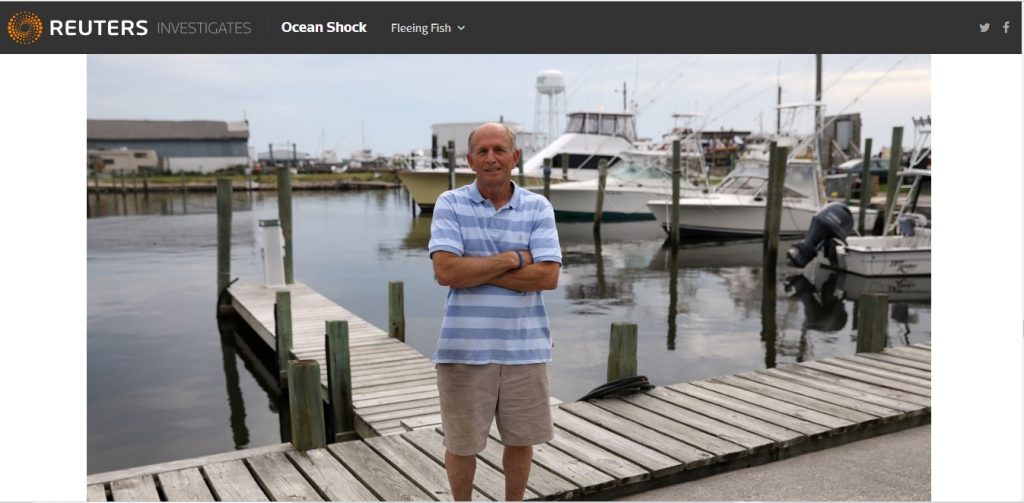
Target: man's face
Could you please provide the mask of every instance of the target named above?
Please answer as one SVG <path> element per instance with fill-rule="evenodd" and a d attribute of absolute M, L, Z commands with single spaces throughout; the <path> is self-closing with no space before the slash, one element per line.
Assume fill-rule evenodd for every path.
<path fill-rule="evenodd" d="M 467 160 L 480 182 L 492 186 L 498 186 L 503 183 L 509 183 L 512 178 L 511 172 L 517 164 L 520 157 L 520 151 L 513 149 L 507 132 L 498 125 L 481 127 L 473 135 L 473 143 L 467 156 Z"/>

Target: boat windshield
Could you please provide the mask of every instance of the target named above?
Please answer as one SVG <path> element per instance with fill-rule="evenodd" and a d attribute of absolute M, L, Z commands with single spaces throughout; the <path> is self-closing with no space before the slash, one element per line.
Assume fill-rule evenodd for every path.
<path fill-rule="evenodd" d="M 763 161 L 745 159 L 739 161 L 736 167 L 716 188 L 714 192 L 729 194 L 755 194 L 760 191 L 767 190 L 768 174 L 768 164 Z M 790 162 L 787 167 L 784 191 L 784 197 L 802 197 L 814 199 L 817 192 L 817 180 L 815 174 L 816 167 L 813 163 L 795 162 Z"/>
<path fill-rule="evenodd" d="M 618 163 L 608 171 L 608 175 L 625 180 L 652 179 L 659 179 L 670 178 L 671 172 L 667 165 L 668 158 L 664 155 L 635 155 L 623 154 Z"/>
<path fill-rule="evenodd" d="M 565 133 L 590 134 L 613 136 L 620 136 L 632 143 L 636 142 L 636 136 L 635 117 L 631 114 L 613 114 L 599 113 L 580 112 L 569 114 L 569 120 Z"/>

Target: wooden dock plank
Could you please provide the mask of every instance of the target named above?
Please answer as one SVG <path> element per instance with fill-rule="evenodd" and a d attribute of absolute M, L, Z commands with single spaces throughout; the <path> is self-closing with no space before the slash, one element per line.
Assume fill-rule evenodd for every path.
<path fill-rule="evenodd" d="M 569 481 L 559 476 L 533 461 L 528 478 L 527 485 L 532 491 L 545 498 L 566 499 L 581 495 L 581 489 Z M 496 440 L 488 438 L 484 450 L 477 455 L 479 465 L 481 461 L 486 463 L 498 470 L 502 470 L 503 446 Z"/>
<path fill-rule="evenodd" d="M 533 445 L 533 461 L 541 466 L 576 485 L 585 493 L 593 492 L 616 485 L 616 480 L 587 463 L 555 448 L 548 443 Z M 496 426 L 493 422 L 489 432 L 490 437 L 500 443 L 500 433 Z"/>
<path fill-rule="evenodd" d="M 831 373 L 823 372 L 803 365 L 780 366 L 776 369 L 785 374 L 794 374 L 809 377 L 835 385 L 842 388 L 858 390 L 871 394 L 924 407 L 930 407 L 930 398 L 864 382 L 859 380 L 843 377 Z"/>
<path fill-rule="evenodd" d="M 432 428 L 404 434 L 399 437 L 408 442 L 427 455 L 436 462 L 444 466 L 444 462 L 446 449 L 443 444 L 443 437 Z M 504 477 L 502 473 L 485 463 L 478 461 L 476 465 L 476 475 L 474 479 L 474 487 L 489 498 L 498 501 L 504 501 Z M 534 499 L 539 497 L 536 493 L 527 488 L 524 499 Z"/>
<path fill-rule="evenodd" d="M 912 344 L 908 347 L 916 348 L 928 351 L 931 351 L 931 347 L 930 343 L 919 343 L 915 344 Z"/>
<path fill-rule="evenodd" d="M 157 475 L 164 494 L 168 501 L 214 501 L 214 498 L 198 468 L 193 467 L 181 470 L 166 472 Z"/>
<path fill-rule="evenodd" d="M 863 401 L 843 395 L 808 386 L 779 378 L 765 372 L 749 372 L 736 375 L 737 377 L 808 397 L 824 402 L 833 404 L 879 418 L 883 422 L 902 418 L 906 416 L 904 412 Z"/>
<path fill-rule="evenodd" d="M 841 356 L 834 358 L 837 360 L 847 361 L 896 373 L 929 381 L 931 381 L 931 372 L 870 358 L 866 358 L 859 356 Z"/>
<path fill-rule="evenodd" d="M 239 459 L 271 452 L 283 452 L 294 448 L 288 443 L 282 443 L 248 449 L 233 451 L 211 455 L 150 465 L 88 475 L 86 484 L 94 484 L 108 482 L 115 480 L 143 475 L 149 475 L 192 467 L 198 467 L 220 462 Z"/>
<path fill-rule="evenodd" d="M 907 367 L 924 371 L 931 373 L 931 365 L 929 364 L 897 357 L 889 354 L 873 353 L 861 353 L 857 355 L 858 358 L 867 359 L 889 363 L 903 367 Z"/>
<path fill-rule="evenodd" d="M 110 483 L 113 501 L 161 501 L 154 480 L 152 476 L 147 475 L 117 480 Z"/>
<path fill-rule="evenodd" d="M 369 394 L 385 391 L 398 390 L 402 390 L 408 388 L 418 388 L 422 386 L 431 385 L 436 386 L 436 378 L 432 378 L 384 384 L 372 386 L 363 386 L 353 390 L 353 396 Z"/>
<path fill-rule="evenodd" d="M 374 414 L 397 411 L 407 409 L 412 409 L 425 407 L 435 405 L 439 405 L 439 397 L 432 397 L 421 399 L 397 402 L 367 407 L 356 407 L 356 411 L 364 417 L 368 417 Z"/>
<path fill-rule="evenodd" d="M 388 463 L 362 441 L 331 444 L 327 447 L 339 460 L 382 500 L 389 501 L 415 501 L 432 500 L 430 496 Z"/>
<path fill-rule="evenodd" d="M 805 441 L 807 437 L 799 432 L 787 429 L 769 422 L 687 395 L 670 387 L 656 388 L 645 393 L 657 398 L 736 427 L 773 440 L 783 447 L 788 447 Z"/>
<path fill-rule="evenodd" d="M 619 484 L 624 485 L 650 479 L 651 473 L 643 468 L 607 450 L 590 443 L 563 429 L 556 427 L 554 431 L 554 438 L 548 444 L 578 459 L 584 460 L 592 466 L 605 473 L 617 479 Z"/>
<path fill-rule="evenodd" d="M 321 448 L 304 451 L 291 451 L 286 454 L 317 489 L 330 501 L 376 501 L 377 498 L 373 492 L 367 488 L 346 468 L 332 455 L 326 449 Z"/>
<path fill-rule="evenodd" d="M 437 390 L 436 383 L 429 383 L 412 387 L 400 388 L 369 393 L 353 393 L 353 402 L 360 401 L 371 400 L 379 398 L 400 396 L 409 393 L 418 393 L 424 391 Z"/>
<path fill-rule="evenodd" d="M 691 411 L 644 393 L 637 393 L 621 398 L 628 402 L 660 415 L 707 433 L 737 445 L 741 446 L 749 452 L 753 452 L 774 445 L 772 440 L 700 414 Z"/>
<path fill-rule="evenodd" d="M 895 347 L 893 348 L 887 348 L 883 349 L 882 354 L 888 354 L 903 358 L 917 361 L 923 363 L 931 363 L 930 351 L 916 350 L 911 348 L 901 347 Z"/>
<path fill-rule="evenodd" d="M 87 501 L 92 502 L 103 502 L 107 501 L 106 490 L 104 484 L 92 484 L 87 486 Z"/>
<path fill-rule="evenodd" d="M 802 407 L 858 424 L 872 424 L 880 422 L 879 417 L 803 395 L 787 390 L 781 389 L 736 376 L 726 376 L 713 379 L 713 381 L 742 389 L 748 392 L 761 395 Z"/>
<path fill-rule="evenodd" d="M 728 408 L 744 414 L 758 418 L 762 420 L 811 437 L 822 435 L 829 432 L 829 428 L 795 417 L 781 413 L 728 396 L 687 383 L 669 386 L 669 388 L 722 407 Z"/>
<path fill-rule="evenodd" d="M 408 430 L 413 430 L 432 427 L 441 424 L 441 418 L 440 414 L 433 414 L 425 416 L 420 416 L 413 418 L 404 419 L 400 421 L 401 425 Z"/>
<path fill-rule="evenodd" d="M 924 397 L 930 397 L 930 389 L 919 386 L 907 384 L 890 379 L 877 377 L 873 375 L 836 366 L 817 362 L 804 362 L 801 366 L 811 369 L 862 382 Z"/>
<path fill-rule="evenodd" d="M 232 460 L 207 465 L 201 468 L 210 484 L 210 488 L 216 498 L 221 501 L 268 501 L 267 497 L 241 460 Z"/>
<path fill-rule="evenodd" d="M 714 455 L 668 436 L 648 427 L 644 426 L 611 413 L 588 403 L 580 402 L 561 405 L 562 410 L 569 412 L 609 430 L 614 431 L 628 437 L 638 443 L 676 459 L 682 463 L 683 468 L 687 469 L 705 465 L 713 461 Z"/>
<path fill-rule="evenodd" d="M 405 441 L 395 436 L 370 438 L 364 441 L 382 457 L 390 461 L 404 476 L 413 481 L 436 500 L 443 501 L 453 501 L 447 474 L 443 466 Z M 477 501 L 487 499 L 484 495 L 474 489 L 472 499 Z"/>
<path fill-rule="evenodd" d="M 272 453 L 266 455 L 249 458 L 247 462 L 263 488 L 273 501 L 323 501 L 317 492 L 287 458 L 284 453 Z"/>
<path fill-rule="evenodd" d="M 877 366 L 857 361 L 852 361 L 844 359 L 834 358 L 821 361 L 821 363 L 837 366 L 875 376 L 929 389 L 931 389 L 931 384 L 930 379 L 923 378 L 907 375 L 907 374 L 879 368 Z"/>
<path fill-rule="evenodd" d="M 793 382 L 817 389 L 852 398 L 859 401 L 899 411 L 906 414 L 913 415 L 925 409 L 924 406 L 907 401 L 903 401 L 892 397 L 889 390 L 875 387 L 867 388 L 849 386 L 845 386 L 839 383 L 828 374 L 823 374 L 824 378 L 813 375 L 811 369 L 799 369 L 795 372 L 789 372 L 777 369 L 766 369 L 763 373 L 789 382 Z"/>
<path fill-rule="evenodd" d="M 366 399 L 352 402 L 354 406 L 361 409 L 371 407 L 390 404 L 438 397 L 439 393 L 436 387 L 425 391 L 417 392 L 410 392 L 405 394 L 393 396 L 371 399 Z"/>
<path fill-rule="evenodd" d="M 712 380 L 706 381 L 695 381 L 693 385 L 761 407 L 792 417 L 823 426 L 834 431 L 844 431 L 848 428 L 855 426 L 856 422 L 820 412 L 809 407 L 798 405 L 757 393 L 735 386 Z"/>
<path fill-rule="evenodd" d="M 748 453 L 748 449 L 742 446 L 722 439 L 663 416 L 654 413 L 622 399 L 615 398 L 589 401 L 591 404 L 654 430 L 724 459 L 739 457 Z"/>

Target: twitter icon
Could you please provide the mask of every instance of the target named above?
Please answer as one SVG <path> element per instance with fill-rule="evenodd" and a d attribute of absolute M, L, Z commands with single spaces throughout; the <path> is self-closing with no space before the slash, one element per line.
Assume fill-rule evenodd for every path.
<path fill-rule="evenodd" d="M 983 33 L 988 32 L 988 31 L 990 27 L 990 23 L 985 22 L 987 23 L 979 24 L 979 31 Z"/>

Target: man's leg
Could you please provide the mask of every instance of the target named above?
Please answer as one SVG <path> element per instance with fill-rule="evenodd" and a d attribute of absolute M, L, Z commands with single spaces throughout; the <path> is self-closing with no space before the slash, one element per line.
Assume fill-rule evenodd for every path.
<path fill-rule="evenodd" d="M 454 454 L 446 450 L 445 459 L 445 464 L 452 494 L 454 501 L 470 501 L 472 493 L 472 483 L 475 475 L 476 457 L 472 455 L 468 456 L 463 456 Z"/>
<path fill-rule="evenodd" d="M 505 478 L 505 501 L 523 501 L 526 487 L 529 476 L 532 458 L 532 446 L 505 446 L 503 456 L 503 466 Z"/>

